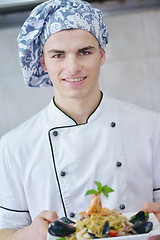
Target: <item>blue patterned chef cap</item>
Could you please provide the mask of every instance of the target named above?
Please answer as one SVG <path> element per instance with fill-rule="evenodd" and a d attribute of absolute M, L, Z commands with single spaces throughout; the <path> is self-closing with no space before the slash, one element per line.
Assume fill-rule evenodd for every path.
<path fill-rule="evenodd" d="M 92 5 L 87 2 L 79 0 L 48 0 L 34 8 L 28 18 L 24 23 L 18 36 L 19 56 L 25 83 L 27 85 L 31 87 L 52 86 L 52 83 L 48 75 L 48 73 L 44 72 L 41 66 L 40 59 L 45 41 L 53 34 L 62 30 L 71 29 L 82 29 L 92 33 L 99 43 L 103 50 L 108 42 L 108 34 L 106 25 L 104 24 L 102 12 L 99 10 L 92 7 Z"/>

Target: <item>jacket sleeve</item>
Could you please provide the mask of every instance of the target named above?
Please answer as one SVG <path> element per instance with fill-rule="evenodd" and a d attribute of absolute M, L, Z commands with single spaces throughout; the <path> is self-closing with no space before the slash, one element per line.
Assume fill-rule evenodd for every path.
<path fill-rule="evenodd" d="M 9 138 L 4 136 L 0 141 L 0 229 L 7 228 L 14 229 L 18 229 L 30 224 L 31 222 L 31 218 L 28 209 L 25 197 L 25 193 L 23 187 L 21 172 L 18 163 L 17 159 L 14 158 L 14 154 L 12 150 L 10 149 L 14 149 L 13 142 L 8 142 Z"/>
<path fill-rule="evenodd" d="M 153 144 L 153 188 L 153 200 L 156 202 L 160 202 L 160 113 L 158 113 L 158 118 L 157 123 L 155 129 L 155 136 Z"/>

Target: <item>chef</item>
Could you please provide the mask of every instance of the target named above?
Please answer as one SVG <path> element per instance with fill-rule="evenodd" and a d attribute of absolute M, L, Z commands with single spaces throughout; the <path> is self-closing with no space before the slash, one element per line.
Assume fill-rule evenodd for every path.
<path fill-rule="evenodd" d="M 160 179 L 159 175 L 160 163 L 159 159 L 160 153 L 159 143 L 160 139 L 160 123 L 159 114 L 106 96 L 99 88 L 99 76 L 100 68 L 105 62 L 106 55 L 105 47 L 108 42 L 108 33 L 101 11 L 92 7 L 89 3 L 78 0 L 48 0 L 36 7 L 25 22 L 18 37 L 20 61 L 26 85 L 33 87 L 54 86 L 54 97 L 46 107 L 30 119 L 2 137 L 0 148 L 0 239 L 7 240 L 46 240 L 48 224 L 58 217 L 67 217 L 73 220 L 77 218 L 79 212 L 83 211 L 89 206 L 90 196 L 85 196 L 86 190 L 94 188 L 94 182 L 98 181 L 114 189 L 108 198 L 102 198 L 103 205 L 111 209 L 115 208 L 122 212 L 137 211 L 144 208 L 149 212 L 160 213 Z"/>

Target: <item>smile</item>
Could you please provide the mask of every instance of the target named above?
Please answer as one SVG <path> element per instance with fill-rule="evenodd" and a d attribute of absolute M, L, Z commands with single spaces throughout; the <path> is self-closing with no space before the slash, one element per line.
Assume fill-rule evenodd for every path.
<path fill-rule="evenodd" d="M 80 78 L 72 78 L 64 79 L 64 81 L 71 82 L 79 82 L 85 79 L 82 77 Z"/>

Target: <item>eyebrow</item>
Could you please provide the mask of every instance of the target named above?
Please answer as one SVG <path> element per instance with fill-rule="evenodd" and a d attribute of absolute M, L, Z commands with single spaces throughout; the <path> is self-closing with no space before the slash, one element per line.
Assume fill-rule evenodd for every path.
<path fill-rule="evenodd" d="M 93 49 L 94 51 L 95 47 L 93 46 L 89 46 L 82 48 L 77 51 L 81 51 L 92 50 Z"/>
<path fill-rule="evenodd" d="M 95 47 L 93 46 L 88 46 L 86 47 L 85 47 L 78 49 L 78 52 L 83 51 L 91 50 L 95 50 Z M 58 53 L 63 54 L 66 52 L 64 50 L 52 49 L 47 52 L 49 53 Z"/>
<path fill-rule="evenodd" d="M 62 53 L 62 54 L 66 52 L 62 50 L 56 50 L 52 49 L 47 52 L 49 53 Z"/>

